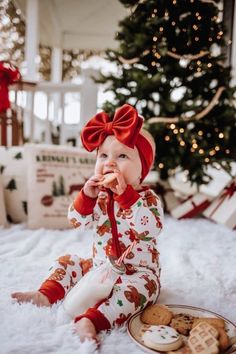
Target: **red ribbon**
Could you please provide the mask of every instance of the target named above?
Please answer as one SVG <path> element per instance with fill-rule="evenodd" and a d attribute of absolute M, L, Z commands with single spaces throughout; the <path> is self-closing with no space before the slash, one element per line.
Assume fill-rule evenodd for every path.
<path fill-rule="evenodd" d="M 16 67 L 9 63 L 8 62 L 0 61 L 0 113 L 5 111 L 9 108 L 10 108 L 9 94 L 9 90 L 8 89 L 9 85 L 16 81 L 20 80 L 21 76 L 19 71 Z"/>
<path fill-rule="evenodd" d="M 216 206 L 210 214 L 209 217 L 211 218 L 216 211 L 228 196 L 229 200 L 230 199 L 236 191 L 236 184 L 234 180 L 230 185 L 225 188 L 224 191 L 220 197 L 219 200 L 218 204 Z"/>
<path fill-rule="evenodd" d="M 130 148 L 134 148 L 141 128 L 143 123 L 143 119 L 138 116 L 137 110 L 128 104 L 124 104 L 123 106 L 116 110 L 113 121 L 106 112 L 101 112 L 95 115 L 86 125 L 83 130 L 81 134 L 81 139 L 84 146 L 88 151 L 92 151 L 101 145 L 105 139 L 109 135 L 113 135 L 122 143 Z"/>

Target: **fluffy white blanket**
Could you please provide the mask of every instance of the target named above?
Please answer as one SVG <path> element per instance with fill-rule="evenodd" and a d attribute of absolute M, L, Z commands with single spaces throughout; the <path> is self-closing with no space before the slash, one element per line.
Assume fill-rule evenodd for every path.
<path fill-rule="evenodd" d="M 128 352 L 132 354 L 144 353 L 127 335 L 125 327 L 115 329 L 108 334 L 101 333 L 102 344 L 98 352 L 92 342 L 81 343 L 76 335 L 72 331 L 73 324 L 65 314 L 61 305 L 57 304 L 50 308 L 38 308 L 31 304 L 19 305 L 11 301 L 10 294 L 14 291 L 29 290 L 36 289 L 43 278 L 53 259 L 63 254 L 75 252 L 82 256 L 90 255 L 91 231 L 83 235 L 76 230 L 62 231 L 40 229 L 35 231 L 27 230 L 24 224 L 20 224 L 7 229 L 0 229 L 0 262 L 1 266 L 0 319 L 0 354 L 44 354 L 48 353 L 69 354 L 99 353 L 104 354 Z M 161 253 L 162 275 L 162 291 L 158 302 L 170 304 L 185 304 L 197 306 L 217 312 L 236 323 L 236 278 L 235 274 L 236 264 L 236 233 L 222 226 L 214 224 L 204 219 L 179 221 L 167 217 L 165 227 L 159 239 L 159 248 Z"/>

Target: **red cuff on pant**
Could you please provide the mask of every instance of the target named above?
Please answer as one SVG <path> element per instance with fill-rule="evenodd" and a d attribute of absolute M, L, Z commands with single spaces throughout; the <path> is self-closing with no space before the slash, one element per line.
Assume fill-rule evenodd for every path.
<path fill-rule="evenodd" d="M 104 330 L 107 330 L 111 328 L 111 326 L 109 322 L 105 316 L 98 310 L 95 308 L 89 308 L 86 312 L 86 313 L 75 318 L 74 322 L 78 322 L 81 318 L 88 318 L 94 325 L 97 332 Z"/>
<path fill-rule="evenodd" d="M 46 280 L 41 286 L 39 290 L 39 292 L 40 292 L 46 296 L 51 304 L 52 304 L 58 301 L 59 300 L 63 299 L 65 295 L 65 291 L 62 285 L 57 282 L 53 280 Z"/>

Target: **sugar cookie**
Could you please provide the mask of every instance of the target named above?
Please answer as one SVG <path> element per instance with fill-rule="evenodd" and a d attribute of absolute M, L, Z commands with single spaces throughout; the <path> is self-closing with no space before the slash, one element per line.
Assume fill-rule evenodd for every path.
<path fill-rule="evenodd" d="M 180 334 L 178 334 L 176 330 L 168 326 L 162 325 L 157 325 L 159 326 L 152 325 L 143 333 L 142 338 L 145 345 L 150 348 L 153 349 L 160 351 L 166 352 L 171 350 L 175 350 L 181 347 L 183 340 Z"/>

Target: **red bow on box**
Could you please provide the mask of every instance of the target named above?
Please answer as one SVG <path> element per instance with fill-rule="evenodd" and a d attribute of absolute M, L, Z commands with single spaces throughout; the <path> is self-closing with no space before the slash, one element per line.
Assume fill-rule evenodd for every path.
<path fill-rule="evenodd" d="M 0 112 L 5 112 L 10 106 L 8 87 L 8 86 L 14 82 L 20 80 L 21 76 L 19 71 L 16 67 L 11 64 L 7 62 L 0 61 Z"/>
<path fill-rule="evenodd" d="M 209 217 L 212 217 L 213 215 L 220 206 L 224 201 L 227 197 L 230 198 L 231 198 L 236 191 L 236 183 L 235 181 L 230 184 L 230 185 L 225 188 L 221 196 L 220 197 L 218 204 L 216 206 L 210 214 Z"/>
<path fill-rule="evenodd" d="M 88 151 L 92 151 L 102 144 L 102 143 L 108 135 L 113 135 L 122 143 L 130 148 L 134 148 L 136 142 L 141 128 L 143 123 L 143 119 L 138 116 L 137 110 L 128 104 L 124 104 L 123 106 L 116 110 L 113 120 L 112 121 L 107 113 L 103 112 L 97 113 L 86 125 L 83 130 L 81 134 L 81 139 L 84 146 Z"/>

